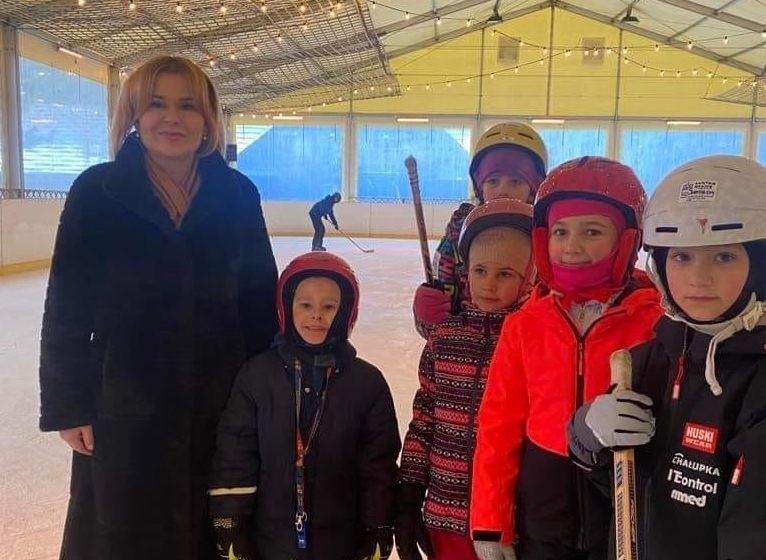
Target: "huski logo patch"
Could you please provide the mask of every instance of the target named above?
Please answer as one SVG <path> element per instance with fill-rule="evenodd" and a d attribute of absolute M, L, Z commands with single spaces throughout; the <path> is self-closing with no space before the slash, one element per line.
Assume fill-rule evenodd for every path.
<path fill-rule="evenodd" d="M 687 422 L 684 427 L 682 439 L 682 446 L 711 454 L 715 453 L 718 437 L 718 429 L 713 427 L 703 425 L 690 422 Z"/>

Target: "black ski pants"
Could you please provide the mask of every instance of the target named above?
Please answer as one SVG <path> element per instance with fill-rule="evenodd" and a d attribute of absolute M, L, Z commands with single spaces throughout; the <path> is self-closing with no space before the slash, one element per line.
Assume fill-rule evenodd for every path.
<path fill-rule="evenodd" d="M 324 237 L 326 230 L 321 218 L 321 216 L 315 216 L 310 213 L 309 215 L 311 219 L 314 230 L 314 235 L 312 241 L 312 249 L 322 246 Z"/>

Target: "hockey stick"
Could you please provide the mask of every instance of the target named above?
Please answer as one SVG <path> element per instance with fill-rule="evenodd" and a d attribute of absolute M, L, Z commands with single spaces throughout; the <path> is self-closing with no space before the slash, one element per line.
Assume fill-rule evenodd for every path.
<path fill-rule="evenodd" d="M 353 239 L 340 228 L 336 226 L 336 229 L 344 236 L 354 245 L 364 253 L 373 253 L 375 249 L 371 248 L 364 248 L 361 246 Z"/>
<path fill-rule="evenodd" d="M 411 189 L 420 246 L 426 280 L 427 285 L 433 285 L 434 277 L 431 261 L 421 199 L 417 163 L 416 159 L 411 155 L 405 159 L 405 165 L 407 169 L 409 181 Z"/>
<path fill-rule="evenodd" d="M 628 448 L 614 452 L 613 464 L 614 472 L 614 501 L 616 560 L 638 560 L 635 467 L 634 449 Z M 632 361 L 630 353 L 626 350 L 618 350 L 610 355 L 611 382 L 616 386 L 614 391 L 628 390 L 632 388 Z"/>

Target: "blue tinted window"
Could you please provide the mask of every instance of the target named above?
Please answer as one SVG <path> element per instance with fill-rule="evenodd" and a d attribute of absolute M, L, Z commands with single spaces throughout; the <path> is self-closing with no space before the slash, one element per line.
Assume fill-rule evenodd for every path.
<path fill-rule="evenodd" d="M 422 200 L 464 200 L 468 195 L 468 176 L 469 154 L 471 147 L 470 129 L 466 127 L 417 127 L 374 125 L 359 126 L 357 137 L 357 197 L 362 200 L 403 201 L 411 199 L 411 192 L 404 161 L 407 156 L 412 155 L 417 158 Z"/>
<path fill-rule="evenodd" d="M 684 162 L 711 154 L 723 154 L 742 155 L 744 135 L 741 131 L 727 130 L 706 130 L 697 128 L 690 130 L 626 128 L 621 135 L 621 160 L 635 170 L 648 193 L 652 192 L 656 186 L 667 173 Z"/>
<path fill-rule="evenodd" d="M 760 163 L 766 165 L 766 132 L 760 132 L 758 140 L 758 147 L 757 158 Z"/>
<path fill-rule="evenodd" d="M 330 193 L 342 190 L 343 130 L 341 126 L 287 125 L 236 125 L 236 140 L 238 148 L 237 168 L 251 179 L 257 186 L 262 198 L 273 200 L 318 200 Z"/>
<path fill-rule="evenodd" d="M 544 128 L 538 130 L 545 143 L 548 154 L 548 170 L 559 164 L 571 159 L 587 155 L 605 156 L 607 152 L 607 145 L 608 131 L 604 128 L 560 128 Z"/>
<path fill-rule="evenodd" d="M 107 89 L 104 84 L 25 58 L 20 58 L 20 81 L 24 182 L 25 189 L 42 189 L 68 190 L 76 176 L 88 167 L 108 159 L 107 106 Z"/>

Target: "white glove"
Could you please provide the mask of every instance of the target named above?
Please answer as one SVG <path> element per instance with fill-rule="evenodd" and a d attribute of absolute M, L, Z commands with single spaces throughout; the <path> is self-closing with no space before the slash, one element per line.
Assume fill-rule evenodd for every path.
<path fill-rule="evenodd" d="M 477 555 L 480 560 L 517 560 L 513 547 L 510 545 L 503 545 L 499 542 L 489 541 L 473 541 L 474 548 Z"/>
<path fill-rule="evenodd" d="M 651 412 L 652 399 L 645 395 L 631 391 L 626 390 L 602 395 L 594 400 L 590 406 L 585 417 L 585 423 L 602 445 L 607 448 L 624 447 L 632 447 L 647 444 L 655 432 L 655 420 Z"/>

